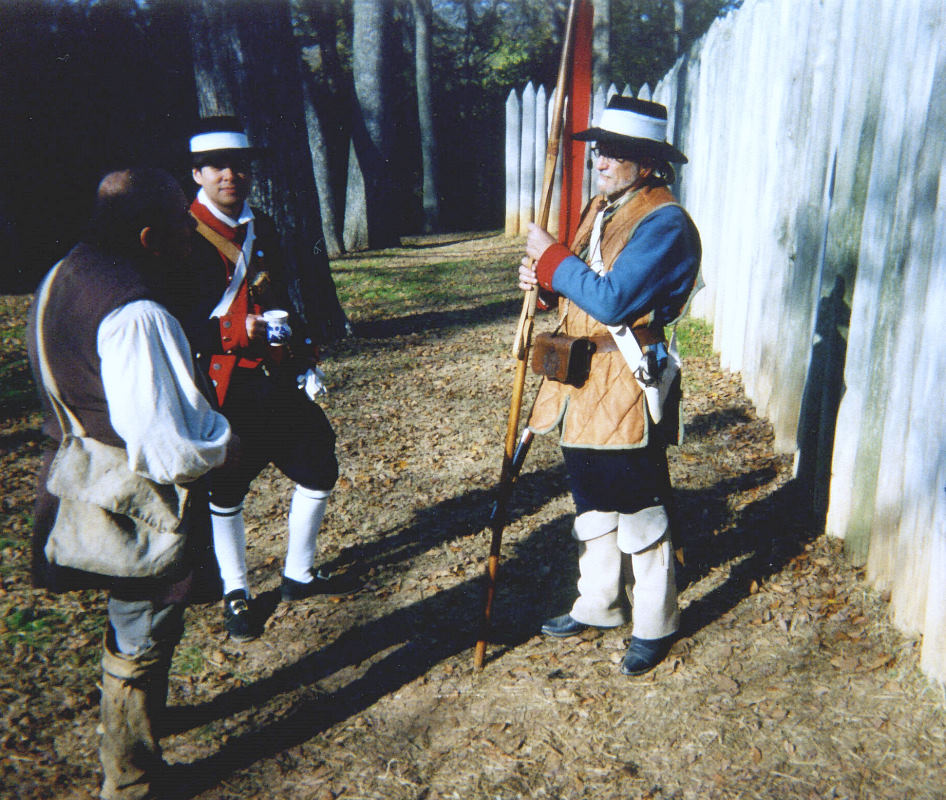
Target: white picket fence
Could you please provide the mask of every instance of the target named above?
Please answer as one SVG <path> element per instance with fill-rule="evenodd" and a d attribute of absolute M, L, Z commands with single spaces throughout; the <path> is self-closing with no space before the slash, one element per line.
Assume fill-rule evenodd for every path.
<path fill-rule="evenodd" d="M 507 236 L 525 235 L 528 223 L 535 220 L 540 204 L 550 123 L 555 100 L 555 88 L 548 92 L 541 83 L 536 89 L 530 81 L 520 93 L 512 89 L 507 97 L 505 110 L 506 120 L 505 167 L 506 171 L 505 232 Z M 558 232 L 562 171 L 562 159 L 558 158 L 548 229 L 555 236 Z M 592 99 L 590 119 L 576 129 L 587 128 L 618 90 L 614 84 L 606 88 L 600 86 L 595 90 Z M 584 199 L 588 199 L 593 186 L 590 169 L 586 167 L 584 181 Z M 650 88 L 645 85 L 636 96 L 650 100 Z M 632 94 L 630 87 L 626 86 L 621 93 L 627 96 Z"/>
<path fill-rule="evenodd" d="M 680 196 L 702 232 L 706 289 L 696 297 L 692 313 L 713 323 L 715 345 L 724 366 L 739 374 L 758 411 L 772 421 L 779 450 L 795 453 L 797 478 L 811 493 L 811 508 L 824 516 L 827 532 L 844 539 L 846 551 L 878 589 L 889 591 L 892 619 L 908 634 L 923 634 L 921 666 L 933 679 L 946 680 L 946 338 L 939 328 L 946 316 L 946 6 L 939 0 L 746 0 L 741 9 L 719 20 L 654 88 L 653 97 L 671 112 L 670 137 L 691 159 L 681 170 Z"/>

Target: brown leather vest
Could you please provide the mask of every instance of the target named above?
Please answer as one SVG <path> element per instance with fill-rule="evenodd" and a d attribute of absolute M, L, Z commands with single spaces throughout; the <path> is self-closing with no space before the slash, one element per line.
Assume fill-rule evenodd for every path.
<path fill-rule="evenodd" d="M 549 433 L 561 423 L 561 445 L 597 449 L 629 449 L 646 446 L 649 421 L 643 393 L 620 351 L 613 351 L 593 355 L 589 378 L 580 388 L 544 379 L 530 415 L 529 426 L 535 433 Z M 605 223 L 601 241 L 601 252 L 605 267 L 609 270 L 642 221 L 657 209 L 677 202 L 668 188 L 642 188 Z M 564 318 L 561 332 L 571 336 L 611 336 L 607 326 L 594 319 L 575 304 L 562 297 L 559 301 L 559 309 Z M 604 204 L 604 198 L 594 198 L 586 209 L 571 247 L 572 252 L 585 257 L 595 218 Z M 651 313 L 633 322 L 633 329 L 649 326 Z M 657 341 L 663 337 L 662 329 L 649 331 Z"/>

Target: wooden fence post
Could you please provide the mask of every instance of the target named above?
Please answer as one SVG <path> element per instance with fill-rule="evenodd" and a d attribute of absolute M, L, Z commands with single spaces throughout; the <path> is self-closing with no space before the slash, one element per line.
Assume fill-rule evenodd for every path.
<path fill-rule="evenodd" d="M 559 234 L 559 228 L 560 222 L 559 218 L 561 203 L 561 194 L 563 166 L 564 158 L 557 159 L 550 214 L 547 229 L 551 235 L 557 238 Z M 548 126 L 550 129 L 556 98 L 556 93 L 557 89 L 553 87 L 548 105 Z M 546 140 L 550 131 L 546 130 Z"/>
<path fill-rule="evenodd" d="M 541 199 L 545 160 L 545 149 L 540 145 L 547 140 L 547 131 L 548 111 L 545 87 L 540 84 L 536 92 L 535 106 L 534 149 L 534 173 L 535 177 L 533 192 L 533 215 L 530 221 L 534 221 L 540 205 Z"/>
<path fill-rule="evenodd" d="M 520 166 L 519 205 L 519 230 L 520 236 L 526 232 L 528 224 L 534 218 L 534 205 L 533 198 L 535 179 L 535 90 L 530 80 L 523 93 L 522 100 Z"/>
<path fill-rule="evenodd" d="M 515 88 L 509 94 L 506 101 L 505 174 L 505 236 L 517 236 L 519 232 L 519 192 L 521 111 Z"/>

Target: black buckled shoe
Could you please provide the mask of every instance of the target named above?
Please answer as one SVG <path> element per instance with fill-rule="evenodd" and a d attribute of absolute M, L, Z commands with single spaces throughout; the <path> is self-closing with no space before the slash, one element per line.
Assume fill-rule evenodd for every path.
<path fill-rule="evenodd" d="M 281 587 L 281 597 L 284 602 L 290 602 L 318 595 L 332 597 L 339 597 L 351 595 L 358 591 L 361 587 L 361 583 L 352 572 L 335 573 L 327 573 L 320 569 L 313 573 L 313 579 L 309 582 L 302 582 L 283 576 Z"/>
<path fill-rule="evenodd" d="M 675 639 L 675 633 L 658 639 L 643 639 L 632 636 L 630 644 L 621 664 L 621 672 L 625 675 L 642 675 L 656 667 L 667 655 Z"/>
<path fill-rule="evenodd" d="M 224 596 L 224 626 L 230 638 L 237 642 L 247 642 L 257 638 L 259 633 L 250 604 L 248 593 L 244 590 L 234 590 Z"/>
<path fill-rule="evenodd" d="M 570 614 L 566 614 L 549 619 L 540 627 L 543 634 L 557 638 L 562 638 L 577 635 L 590 626 L 573 619 Z"/>

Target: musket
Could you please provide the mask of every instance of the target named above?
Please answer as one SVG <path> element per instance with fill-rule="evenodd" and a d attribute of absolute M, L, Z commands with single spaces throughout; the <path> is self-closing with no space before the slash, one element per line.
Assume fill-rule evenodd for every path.
<path fill-rule="evenodd" d="M 536 288 L 531 288 L 525 295 L 512 349 L 513 356 L 517 361 L 507 422 L 504 453 L 496 499 L 490 519 L 491 541 L 486 570 L 486 589 L 480 636 L 475 647 L 474 668 L 481 671 L 485 660 L 486 643 L 496 588 L 503 529 L 505 525 L 507 504 L 533 435 L 526 429 L 517 448 L 517 436 L 528 363 L 528 351 L 530 346 L 538 293 Z M 541 228 L 547 228 L 552 199 L 553 186 L 563 124 L 564 97 L 571 56 L 578 0 L 570 0 L 556 85 L 556 94 L 546 151 L 541 198 L 536 221 Z"/>

